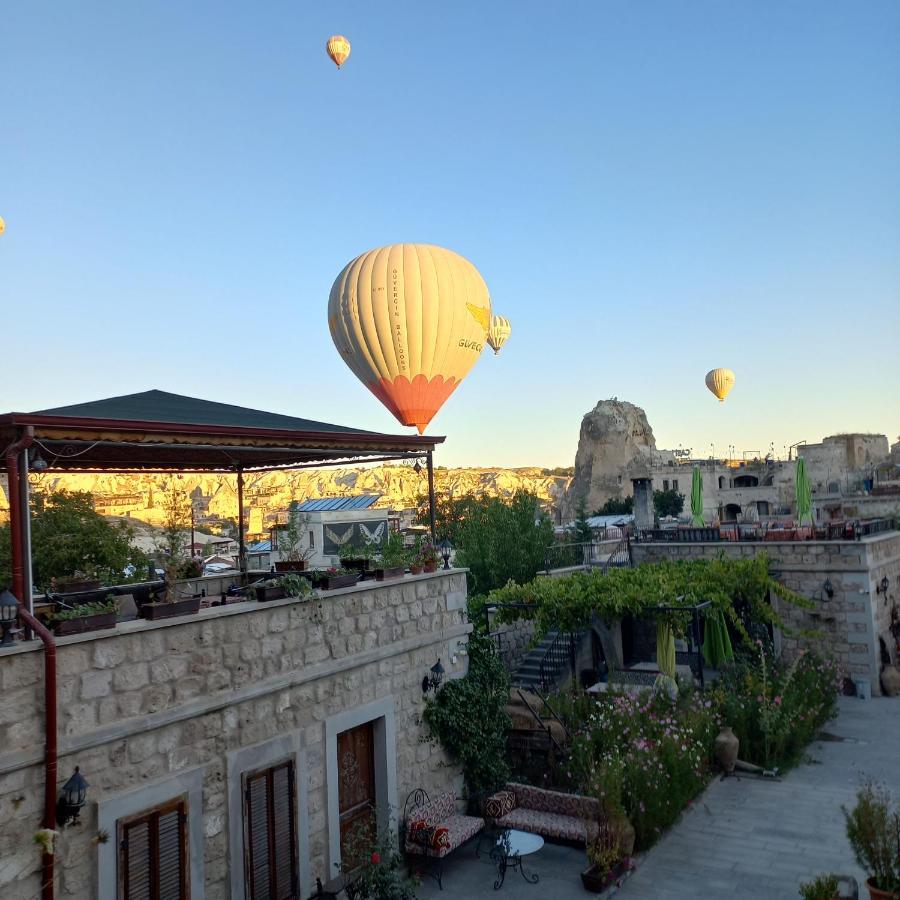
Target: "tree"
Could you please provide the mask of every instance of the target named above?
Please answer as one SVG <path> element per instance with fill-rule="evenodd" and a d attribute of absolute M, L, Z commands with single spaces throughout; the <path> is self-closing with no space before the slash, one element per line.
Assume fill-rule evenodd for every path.
<path fill-rule="evenodd" d="M 94 510 L 92 494 L 84 492 L 55 491 L 47 494 L 33 492 L 31 502 L 32 569 L 35 587 L 48 588 L 52 579 L 70 576 L 77 572 L 113 583 L 122 583 L 124 569 L 131 564 L 142 574 L 147 570 L 147 555 L 131 545 L 133 530 L 125 523 L 112 524 Z M 0 527 L 0 584 L 9 584 L 11 580 L 11 551 L 9 524 Z"/>
<path fill-rule="evenodd" d="M 680 515 L 684 507 L 685 496 L 673 489 L 663 491 L 653 491 L 653 498 L 656 515 L 661 518 L 667 516 L 676 517 Z"/>
<path fill-rule="evenodd" d="M 464 496 L 460 498 L 444 497 L 436 501 L 437 538 L 447 537 L 455 548 L 457 565 L 468 567 L 471 591 L 482 593 L 503 585 L 510 579 L 520 582 L 529 581 L 543 568 L 547 550 L 554 540 L 553 528 L 549 519 L 541 513 L 539 497 L 526 491 L 518 491 L 510 498 Z M 419 522 L 428 523 L 427 503 L 419 507 Z"/>
<path fill-rule="evenodd" d="M 633 495 L 621 498 L 609 498 L 593 515 L 597 516 L 629 514 L 633 512 L 633 506 L 634 500 Z"/>
<path fill-rule="evenodd" d="M 594 536 L 593 531 L 587 520 L 586 500 L 583 496 L 579 498 L 576 507 L 576 517 L 574 523 L 574 537 L 576 542 L 581 543 L 588 543 L 592 541 Z"/>
<path fill-rule="evenodd" d="M 186 532 L 190 529 L 191 515 L 191 500 L 186 489 L 180 486 L 174 478 L 169 478 L 166 484 L 162 504 L 164 514 L 162 530 L 162 538 L 159 550 L 167 554 L 174 560 L 183 556 L 188 539 Z"/>

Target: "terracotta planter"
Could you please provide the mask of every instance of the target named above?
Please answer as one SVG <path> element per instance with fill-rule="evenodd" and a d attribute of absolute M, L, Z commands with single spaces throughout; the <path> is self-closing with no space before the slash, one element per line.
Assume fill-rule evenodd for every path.
<path fill-rule="evenodd" d="M 437 569 L 437 565 L 436 561 L 431 563 L 426 563 L 423 567 L 423 571 L 426 573 L 434 573 Z"/>
<path fill-rule="evenodd" d="M 739 740 L 734 734 L 731 727 L 724 726 L 716 738 L 714 744 L 714 756 L 721 767 L 726 774 L 730 774 L 734 771 L 739 749 Z"/>
<path fill-rule="evenodd" d="M 114 611 L 105 613 L 99 613 L 55 622 L 53 628 L 56 635 L 60 636 L 76 634 L 115 627 L 117 618 L 117 613 Z"/>
<path fill-rule="evenodd" d="M 397 567 L 375 569 L 375 577 L 377 581 L 382 581 L 395 578 L 402 578 L 405 572 L 405 568 L 402 566 Z"/>
<path fill-rule="evenodd" d="M 194 614 L 198 612 L 202 598 L 197 596 L 171 602 L 154 602 L 144 604 L 140 611 L 143 618 L 151 620 Z"/>
<path fill-rule="evenodd" d="M 419 565 L 410 565 L 410 574 L 417 575 L 422 573 L 423 567 Z"/>
<path fill-rule="evenodd" d="M 888 696 L 895 696 L 900 695 L 900 671 L 895 665 L 886 665 L 881 674 L 881 685 L 884 694 Z"/>
<path fill-rule="evenodd" d="M 877 888 L 872 885 L 872 879 L 868 878 L 866 881 L 866 885 L 868 889 L 871 900 L 898 900 L 900 896 L 896 893 L 888 891 L 884 891 Z"/>
<path fill-rule="evenodd" d="M 275 562 L 274 567 L 277 572 L 294 572 L 305 571 L 307 567 L 307 563 L 304 559 L 297 561 L 279 561 Z"/>

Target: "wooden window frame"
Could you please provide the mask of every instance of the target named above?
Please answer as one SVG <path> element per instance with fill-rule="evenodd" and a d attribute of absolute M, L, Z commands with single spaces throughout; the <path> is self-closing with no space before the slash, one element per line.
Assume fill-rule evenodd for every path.
<path fill-rule="evenodd" d="M 180 888 L 182 897 L 186 900 L 190 899 L 190 864 L 188 819 L 189 811 L 188 798 L 185 794 L 136 814 L 121 818 L 116 822 L 117 856 L 117 897 L 121 900 L 128 900 L 128 875 L 123 858 L 126 829 L 143 821 L 155 821 L 157 828 L 149 827 L 150 870 L 151 878 L 151 900 L 159 900 L 159 855 L 158 824 L 160 816 L 177 809 L 180 813 L 181 868 L 180 875 Z"/>
<path fill-rule="evenodd" d="M 273 784 L 275 771 L 284 767 L 288 768 L 291 834 L 290 846 L 291 852 L 292 896 L 299 898 L 300 894 L 299 878 L 298 827 L 297 765 L 295 757 L 291 756 L 256 769 L 244 771 L 241 776 L 243 847 L 245 895 L 248 900 L 267 900 L 267 898 L 254 898 L 252 878 L 252 837 L 250 829 L 249 802 L 249 786 L 251 780 L 262 775 L 266 776 L 267 819 L 269 840 L 267 850 L 270 879 L 276 870 L 274 832 Z"/>

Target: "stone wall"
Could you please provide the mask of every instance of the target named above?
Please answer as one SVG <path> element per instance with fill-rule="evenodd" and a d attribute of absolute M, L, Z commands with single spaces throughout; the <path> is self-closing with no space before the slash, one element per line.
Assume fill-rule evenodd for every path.
<path fill-rule="evenodd" d="M 285 742 L 298 748 L 301 810 L 301 896 L 309 896 L 316 876 L 328 879 L 334 858 L 334 780 L 327 777 L 328 734 L 362 709 L 381 709 L 388 724 L 385 754 L 396 770 L 388 779 L 391 806 L 401 808 L 409 790 L 421 786 L 430 792 L 461 788 L 461 778 L 440 749 L 425 739 L 421 680 L 439 656 L 450 678 L 464 675 L 468 657 L 456 652 L 467 640 L 465 573 L 459 571 L 408 577 L 381 585 L 369 582 L 310 599 L 238 604 L 176 619 L 121 624 L 114 630 L 58 639 L 60 786 L 78 765 L 91 787 L 79 826 L 62 829 L 56 852 L 59 897 L 104 898 L 101 860 L 114 849 L 97 829 L 109 812 L 140 790 L 149 801 L 169 784 L 195 784 L 203 806 L 192 803 L 189 815 L 198 827 L 203 879 L 192 887 L 192 897 L 220 898 L 243 895 L 232 882 L 242 866 L 228 850 L 231 831 L 242 834 L 242 821 L 229 814 L 229 760 L 246 748 L 259 747 L 260 759 Z M 38 897 L 40 855 L 31 838 L 40 825 L 43 802 L 43 652 L 31 642 L 0 653 L 0 895 L 6 900 Z"/>
<path fill-rule="evenodd" d="M 849 676 L 869 678 L 873 693 L 880 693 L 878 639 L 889 627 L 891 609 L 900 579 L 900 532 L 891 532 L 853 541 L 834 541 L 710 543 L 636 543 L 632 545 L 635 563 L 685 559 L 715 559 L 720 553 L 732 559 L 766 552 L 771 560 L 773 575 L 792 590 L 814 601 L 816 609 L 808 610 L 788 605 L 773 597 L 773 604 L 787 625 L 796 630 L 816 630 L 820 636 L 810 639 L 783 634 L 781 644 L 786 658 L 790 659 L 803 647 L 824 645 Z M 892 583 L 886 598 L 876 592 L 876 585 L 886 574 Z M 826 580 L 831 582 L 834 595 L 829 599 L 823 589 Z"/>

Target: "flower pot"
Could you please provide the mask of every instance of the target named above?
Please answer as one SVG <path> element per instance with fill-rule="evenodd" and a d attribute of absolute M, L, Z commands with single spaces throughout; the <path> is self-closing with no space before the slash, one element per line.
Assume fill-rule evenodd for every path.
<path fill-rule="evenodd" d="M 307 562 L 304 560 L 299 560 L 295 561 L 278 561 L 274 563 L 275 570 L 278 572 L 294 572 L 305 571 L 307 567 Z"/>
<path fill-rule="evenodd" d="M 437 567 L 437 562 L 431 562 L 424 564 L 423 569 L 424 573 L 432 573 L 436 571 Z"/>
<path fill-rule="evenodd" d="M 866 885 L 868 889 L 871 900 L 898 900 L 900 896 L 896 893 L 889 891 L 884 891 L 873 886 L 871 877 L 866 880 Z"/>
<path fill-rule="evenodd" d="M 895 665 L 886 665 L 881 674 L 881 685 L 884 694 L 888 696 L 895 696 L 900 695 L 900 671 Z"/>
<path fill-rule="evenodd" d="M 370 564 L 370 559 L 366 557 L 352 557 L 350 558 L 342 559 L 341 564 L 344 568 L 351 569 L 356 569 L 361 572 L 368 571 Z"/>
<path fill-rule="evenodd" d="M 111 612 L 99 613 L 55 622 L 53 629 L 56 635 L 60 636 L 76 634 L 115 627 L 117 616 L 116 610 Z"/>
<path fill-rule="evenodd" d="M 581 872 L 581 877 L 584 888 L 588 891 L 595 893 L 601 893 L 631 871 L 631 865 L 629 860 L 622 860 L 605 873 L 593 864 L 587 869 Z"/>
<path fill-rule="evenodd" d="M 144 604 L 141 609 L 141 616 L 147 619 L 153 620 L 185 615 L 196 614 L 200 608 L 201 596 L 197 595 L 172 602 L 153 602 Z"/>
<path fill-rule="evenodd" d="M 406 569 L 402 566 L 396 567 L 380 568 L 375 570 L 375 577 L 377 581 L 383 581 L 387 579 L 398 578 L 402 578 Z"/>
<path fill-rule="evenodd" d="M 359 575 L 355 573 L 330 576 L 324 575 L 319 577 L 315 583 L 316 587 L 326 590 L 332 590 L 356 584 L 359 579 Z"/>
<path fill-rule="evenodd" d="M 410 565 L 410 574 L 417 575 L 422 573 L 423 569 L 422 565 Z"/>
<path fill-rule="evenodd" d="M 287 594 L 282 586 L 278 585 L 274 586 L 264 586 L 255 588 L 256 598 L 258 602 L 262 602 L 271 601 L 284 598 Z"/>
<path fill-rule="evenodd" d="M 720 732 L 715 739 L 714 746 L 714 754 L 715 758 L 726 774 L 730 774 L 734 771 L 739 749 L 739 740 L 734 734 L 731 727 L 723 726 Z"/>

